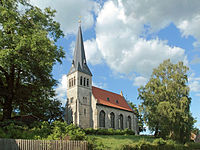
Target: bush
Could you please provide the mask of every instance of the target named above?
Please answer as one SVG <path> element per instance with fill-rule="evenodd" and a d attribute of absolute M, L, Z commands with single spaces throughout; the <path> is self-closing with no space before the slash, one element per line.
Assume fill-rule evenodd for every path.
<path fill-rule="evenodd" d="M 176 143 L 175 141 L 169 140 L 164 140 L 161 138 L 157 139 L 156 139 L 151 143 L 143 139 L 138 142 L 131 144 L 126 144 L 121 146 L 120 149 L 123 150 L 186 150 L 193 149 L 192 147 Z"/>
<path fill-rule="evenodd" d="M 88 143 L 88 149 L 91 150 L 100 150 L 107 149 L 109 148 L 105 146 L 102 142 L 98 141 L 97 140 L 95 137 L 87 137 L 87 139 L 86 139 Z"/>
<path fill-rule="evenodd" d="M 67 131 L 66 129 L 67 133 L 67 134 L 70 138 L 70 140 L 85 140 L 86 139 L 86 135 L 83 129 L 80 128 L 72 124 L 66 127 Z"/>
<path fill-rule="evenodd" d="M 23 124 L 22 122 L 10 121 L 4 121 L 6 122 L 1 122 L 0 133 L 0 138 L 6 138 L 21 139 L 27 139 L 31 138 L 32 140 L 33 136 L 32 138 L 32 134 L 29 133 L 29 129 L 27 125 Z"/>
<path fill-rule="evenodd" d="M 69 125 L 68 126 L 66 122 L 56 121 L 54 121 L 51 125 L 50 123 L 45 121 L 41 122 L 34 123 L 34 126 L 32 127 L 26 125 L 21 122 L 11 121 L 0 122 L 0 138 L 4 138 L 23 139 L 36 139 L 43 140 L 47 139 L 52 140 L 58 140 L 63 139 L 67 136 L 69 136 L 69 139 L 72 140 L 84 140 L 86 139 L 86 135 L 83 129 L 81 129 L 73 124 Z"/>
<path fill-rule="evenodd" d="M 96 130 L 92 128 L 86 128 L 88 129 L 84 129 L 85 133 L 90 135 L 95 134 L 96 134 L 97 130 Z"/>
<path fill-rule="evenodd" d="M 84 140 L 86 139 L 86 135 L 84 131 L 78 127 L 72 124 L 68 125 L 67 124 L 66 122 L 55 121 L 54 123 L 53 121 L 52 128 L 52 134 L 49 135 L 47 139 L 52 140 L 58 140 L 63 139 L 67 136 L 69 136 L 69 139 L 72 140 Z"/>
<path fill-rule="evenodd" d="M 42 121 L 44 122 L 37 123 L 35 124 L 35 128 L 34 126 L 31 130 L 30 128 L 30 133 L 32 133 L 33 139 L 39 139 L 37 140 L 41 139 L 45 139 L 49 137 L 48 136 L 52 133 L 51 125 L 46 121 Z"/>
<path fill-rule="evenodd" d="M 88 129 L 84 129 L 85 133 L 89 135 L 135 135 L 135 132 L 132 130 L 127 129 L 123 130 L 118 130 L 120 129 L 115 130 L 111 128 L 109 129 L 100 129 L 102 128 L 98 129 L 86 128 Z"/>
<path fill-rule="evenodd" d="M 124 134 L 131 135 L 135 135 L 135 132 L 134 131 L 127 128 L 124 130 Z"/>

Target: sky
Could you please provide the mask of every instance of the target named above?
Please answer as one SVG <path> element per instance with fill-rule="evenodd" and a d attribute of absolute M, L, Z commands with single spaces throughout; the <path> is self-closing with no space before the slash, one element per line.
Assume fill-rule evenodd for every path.
<path fill-rule="evenodd" d="M 173 63 L 181 61 L 191 69 L 188 72 L 188 84 L 190 88 L 190 97 L 192 98 L 191 109 L 192 115 L 197 121 L 194 126 L 200 128 L 200 29 L 200 0 L 169 0 L 165 1 L 157 0 L 31 0 L 31 3 L 43 9 L 49 6 L 57 11 L 55 18 L 60 24 L 65 36 L 59 40 L 56 44 L 63 47 L 66 55 L 61 64 L 58 63 L 54 66 L 53 73 L 54 78 L 58 80 L 58 85 L 56 88 L 57 98 L 61 100 L 62 104 L 65 105 L 67 97 L 66 93 L 67 85 L 66 75 L 70 69 L 73 56 L 74 47 L 79 24 L 78 21 L 81 17 L 81 23 L 86 57 L 88 65 L 93 75 L 93 85 L 116 93 L 123 92 L 124 96 L 127 100 L 131 101 L 137 105 L 142 102 L 137 99 L 138 95 L 138 89 L 141 85 L 145 85 L 148 81 L 153 69 L 165 60 L 170 58 Z"/>

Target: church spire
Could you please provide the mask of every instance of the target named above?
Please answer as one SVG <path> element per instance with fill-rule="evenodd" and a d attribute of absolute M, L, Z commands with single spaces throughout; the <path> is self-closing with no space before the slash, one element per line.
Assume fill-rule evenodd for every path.
<path fill-rule="evenodd" d="M 70 74 L 76 71 L 79 71 L 92 76 L 92 75 L 87 65 L 86 60 L 84 47 L 83 40 L 82 36 L 81 25 L 79 25 L 78 34 L 76 39 L 76 43 L 74 52 L 74 56 L 72 62 L 72 66 L 68 74 Z"/>

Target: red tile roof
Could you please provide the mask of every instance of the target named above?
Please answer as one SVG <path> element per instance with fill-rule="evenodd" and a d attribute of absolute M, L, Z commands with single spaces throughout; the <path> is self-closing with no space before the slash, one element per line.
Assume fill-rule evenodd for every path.
<path fill-rule="evenodd" d="M 123 96 L 120 95 L 115 93 L 104 90 L 96 87 L 92 86 L 92 92 L 95 98 L 97 99 L 97 103 L 100 104 L 116 108 L 129 111 L 133 112 L 133 111 L 127 103 Z M 118 100 L 118 103 L 115 101 Z M 109 98 L 109 100 L 106 99 Z"/>

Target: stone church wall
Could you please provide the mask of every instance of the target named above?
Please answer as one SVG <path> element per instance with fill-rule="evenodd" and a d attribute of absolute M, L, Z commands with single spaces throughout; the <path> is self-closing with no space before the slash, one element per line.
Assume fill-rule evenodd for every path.
<path fill-rule="evenodd" d="M 119 129 L 119 115 L 122 114 L 123 116 L 123 129 L 128 128 L 128 116 L 132 117 L 131 118 L 131 129 L 135 131 L 137 133 L 138 130 L 137 127 L 136 115 L 135 117 L 134 113 L 127 111 L 114 108 L 101 105 L 97 105 L 96 108 L 97 108 L 96 111 L 96 115 L 95 113 L 94 117 L 97 117 L 93 119 L 97 121 L 94 124 L 94 128 L 99 128 L 99 115 L 101 110 L 103 110 L 105 113 L 105 127 L 106 129 L 111 128 L 111 121 L 110 114 L 112 111 L 115 115 L 115 128 L 113 129 Z"/>

